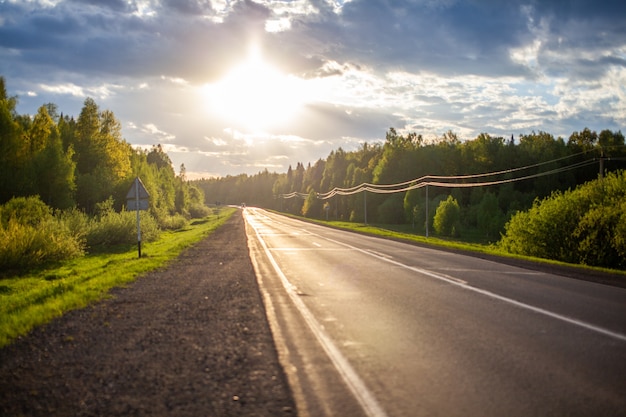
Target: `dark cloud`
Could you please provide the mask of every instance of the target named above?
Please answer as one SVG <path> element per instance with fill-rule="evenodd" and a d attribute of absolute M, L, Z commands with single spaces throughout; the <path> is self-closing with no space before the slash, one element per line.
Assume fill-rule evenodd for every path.
<path fill-rule="evenodd" d="M 272 15 L 271 10 L 250 0 L 237 2 L 221 24 L 206 18 L 214 14 L 209 2 L 197 0 L 165 0 L 159 6 L 156 16 L 141 18 L 131 13 L 137 8 L 124 0 L 72 0 L 52 8 L 29 10 L 27 6 L 10 3 L 0 3 L 0 12 L 4 17 L 4 23 L 0 28 L 0 46 L 25 51 L 23 58 L 31 64 L 45 63 L 51 65 L 55 56 L 58 68 L 81 72 L 138 76 L 163 74 L 183 77 L 198 82 L 217 76 L 230 64 L 244 55 L 248 44 L 254 40 L 265 46 L 268 55 L 289 72 L 319 76 L 336 74 L 339 69 L 329 70 L 322 65 L 331 60 L 344 64 L 363 65 L 379 70 L 433 71 L 442 74 L 523 75 L 528 69 L 510 59 L 510 50 L 531 42 L 543 18 L 547 29 L 541 53 L 580 48 L 610 47 L 625 44 L 626 2 L 557 1 L 501 2 L 490 0 L 458 1 L 397 1 L 391 2 L 356 0 L 345 4 L 341 13 L 337 14 L 323 1 L 314 2 L 320 13 L 294 18 L 291 30 L 275 34 L 264 32 L 265 23 Z"/>
<path fill-rule="evenodd" d="M 130 12 L 135 11 L 133 4 L 128 2 L 124 0 L 68 0 L 68 3 L 71 3 L 79 5 L 86 5 L 93 6 L 99 10 L 104 10 L 108 9 L 115 12 L 120 13 Z"/>
<path fill-rule="evenodd" d="M 167 10 L 172 10 L 176 12 L 188 15 L 201 15 L 208 14 L 212 12 L 212 8 L 210 2 L 203 0 L 164 0 L 162 3 L 162 7 Z"/>
<path fill-rule="evenodd" d="M 150 10 L 132 0 L 64 0 L 51 7 L 32 2 L 0 2 L 0 76 L 5 76 L 10 89 L 16 88 L 25 104 L 63 101 L 61 111 L 78 113 L 85 95 L 96 95 L 96 100 L 109 100 L 106 92 L 97 92 L 102 86 L 111 89 L 108 107 L 138 127 L 155 123 L 160 131 L 176 136 L 176 144 L 190 147 L 204 137 L 223 137 L 225 126 L 214 116 L 205 117 L 199 129 L 183 115 L 190 99 L 180 96 L 179 78 L 189 83 L 184 94 L 203 84 L 216 80 L 247 56 L 251 42 L 258 44 L 265 59 L 286 73 L 302 77 L 354 81 L 351 75 L 361 70 L 378 79 L 372 84 L 390 97 L 414 102 L 413 108 L 405 103 L 397 108 L 372 109 L 357 100 L 364 93 L 355 94 L 355 104 L 311 103 L 293 123 L 271 133 L 305 138 L 296 150 L 285 143 L 273 143 L 267 147 L 277 154 L 294 158 L 305 146 L 314 161 L 313 151 L 341 146 L 341 138 L 379 139 L 389 127 L 415 127 L 419 133 L 447 126 L 468 131 L 492 129 L 507 134 L 508 125 L 539 130 L 581 130 L 585 125 L 618 129 L 623 117 L 623 103 L 603 85 L 603 78 L 626 67 L 625 1 L 551 0 L 354 0 L 346 3 L 339 12 L 327 0 L 310 0 L 309 5 L 318 12 L 306 15 L 295 8 L 300 2 L 283 2 L 281 15 L 271 9 L 279 2 L 265 6 L 250 0 L 232 0 L 223 11 L 207 0 L 163 0 L 150 2 Z M 445 79 L 434 91 L 407 82 L 381 88 L 389 72 L 428 74 L 423 83 Z M 291 26 L 283 32 L 266 33 L 266 21 L 288 17 Z M 482 80 L 513 84 L 490 95 L 475 88 Z M 252 156 L 240 143 L 237 166 L 253 165 Z M 586 93 L 592 104 L 568 105 Z M 47 90 L 40 86 L 66 86 L 72 93 Z M 257 157 L 270 161 L 272 152 Z M 615 76 L 610 80 L 617 85 L 619 78 Z M 32 91 L 40 96 L 23 95 Z"/>

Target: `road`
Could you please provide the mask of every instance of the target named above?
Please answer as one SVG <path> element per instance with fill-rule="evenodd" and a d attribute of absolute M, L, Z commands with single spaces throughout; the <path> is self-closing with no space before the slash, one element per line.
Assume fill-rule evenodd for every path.
<path fill-rule="evenodd" d="M 379 417 L 418 416 L 626 416 L 626 290 L 507 265 L 463 255 L 354 234 L 307 223 L 248 207 L 245 211 L 249 247 L 280 356 L 290 382 L 301 416 L 358 416 Z"/>

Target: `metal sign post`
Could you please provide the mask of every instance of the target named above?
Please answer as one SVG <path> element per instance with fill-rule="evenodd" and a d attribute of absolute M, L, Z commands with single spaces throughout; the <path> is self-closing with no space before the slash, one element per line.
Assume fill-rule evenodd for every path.
<path fill-rule="evenodd" d="M 140 216 L 140 210 L 148 210 L 149 206 L 149 195 L 145 187 L 138 176 L 137 176 L 127 194 L 127 206 L 128 210 L 136 210 L 137 226 L 138 257 L 141 258 L 141 239 Z"/>

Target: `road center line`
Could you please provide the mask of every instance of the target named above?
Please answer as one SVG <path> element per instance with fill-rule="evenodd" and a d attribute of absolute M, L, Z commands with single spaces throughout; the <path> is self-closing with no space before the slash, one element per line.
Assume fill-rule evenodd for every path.
<path fill-rule="evenodd" d="M 572 318 L 537 307 L 475 287 L 471 286 L 466 282 L 461 280 L 424 269 L 407 265 L 389 258 L 386 256 L 381 256 L 374 252 L 356 247 L 349 244 L 338 241 L 318 235 L 321 238 L 342 246 L 352 249 L 400 267 L 434 278 L 482 295 L 495 299 L 541 314 L 608 336 L 621 341 L 626 341 L 626 335 L 619 333 L 582 321 Z"/>
<path fill-rule="evenodd" d="M 387 417 L 387 415 L 374 396 L 368 389 L 363 381 L 345 357 L 336 346 L 328 335 L 298 295 L 295 287 L 287 278 L 278 265 L 271 253 L 264 240 L 253 223 L 249 221 L 248 222 L 255 231 L 257 238 L 270 262 L 280 278 L 283 285 L 292 302 L 298 310 L 325 351 L 340 375 L 363 409 L 367 416 L 372 417 Z M 247 214 L 245 219 L 248 220 Z"/>

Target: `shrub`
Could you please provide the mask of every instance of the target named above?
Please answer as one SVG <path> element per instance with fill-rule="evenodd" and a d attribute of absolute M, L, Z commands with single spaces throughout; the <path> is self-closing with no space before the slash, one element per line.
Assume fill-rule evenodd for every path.
<path fill-rule="evenodd" d="M 52 209 L 40 200 L 39 196 L 33 196 L 29 197 L 17 197 L 13 198 L 3 205 L 2 210 L 0 211 L 2 225 L 6 227 L 8 226 L 10 219 L 14 219 L 18 224 L 25 225 L 35 226 L 42 222 L 46 222 L 52 218 Z"/>
<path fill-rule="evenodd" d="M 178 230 L 184 228 L 188 223 L 187 218 L 180 214 L 165 216 L 161 218 L 158 224 L 162 229 L 167 230 Z"/>
<path fill-rule="evenodd" d="M 192 219 L 195 219 L 207 217 L 211 214 L 211 209 L 205 205 L 201 204 L 197 203 L 199 204 L 192 204 L 189 208 L 189 214 Z"/>
<path fill-rule="evenodd" d="M 36 226 L 21 224 L 13 217 L 8 223 L 6 227 L 0 225 L 0 270 L 23 270 L 37 267 L 47 264 L 82 256 L 84 252 L 84 240 L 78 235 L 74 234 L 62 220 L 51 218 L 41 222 Z"/>
<path fill-rule="evenodd" d="M 500 209 L 497 197 L 493 194 L 488 192 L 483 195 L 483 197 L 477 207 L 476 218 L 476 224 L 479 229 L 483 231 L 486 237 L 491 238 L 496 238 L 500 236 L 500 233 L 504 226 L 505 222 L 505 217 Z"/>
<path fill-rule="evenodd" d="M 456 199 L 450 195 L 448 198 L 440 203 L 436 210 L 433 225 L 436 232 L 441 235 L 446 236 L 458 236 L 460 225 L 460 208 Z"/>
<path fill-rule="evenodd" d="M 626 209 L 626 173 L 622 171 L 617 173 L 610 173 L 604 179 L 592 181 L 564 193 L 557 192 L 541 201 L 537 199 L 529 211 L 516 213 L 506 225 L 505 234 L 498 244 L 501 248 L 511 253 L 533 256 L 573 263 L 577 263 L 614 268 L 626 267 L 624 259 L 626 252 L 625 238 L 626 228 L 626 217 L 623 213 Z"/>
<path fill-rule="evenodd" d="M 404 199 L 403 195 L 398 193 L 386 198 L 382 204 L 377 208 L 378 222 L 385 224 L 401 224 L 405 220 L 404 205 Z"/>
<path fill-rule="evenodd" d="M 87 243 L 89 247 L 128 244 L 132 244 L 137 242 L 137 225 L 136 212 L 123 211 L 121 212 L 107 211 L 98 218 L 94 218 L 91 222 L 87 236 Z M 159 234 L 159 228 L 154 218 L 148 212 L 140 212 L 140 223 L 143 242 L 149 242 L 157 239 Z"/>

